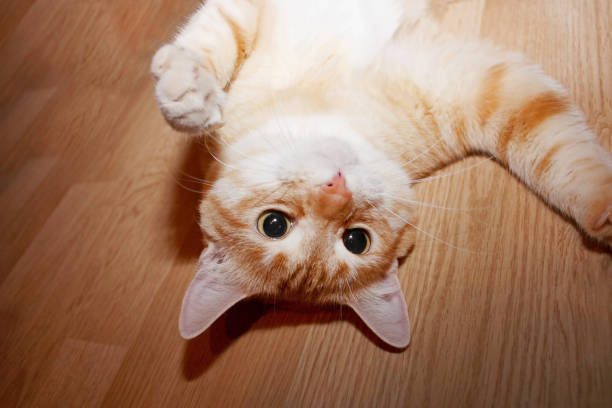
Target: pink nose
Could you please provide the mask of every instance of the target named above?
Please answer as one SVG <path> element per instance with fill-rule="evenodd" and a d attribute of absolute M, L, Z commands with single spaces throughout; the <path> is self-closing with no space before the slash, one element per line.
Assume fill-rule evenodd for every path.
<path fill-rule="evenodd" d="M 332 216 L 345 207 L 352 199 L 352 194 L 346 185 L 346 180 L 344 176 L 341 172 L 337 172 L 332 179 L 320 187 L 319 202 L 321 209 L 325 215 Z"/>

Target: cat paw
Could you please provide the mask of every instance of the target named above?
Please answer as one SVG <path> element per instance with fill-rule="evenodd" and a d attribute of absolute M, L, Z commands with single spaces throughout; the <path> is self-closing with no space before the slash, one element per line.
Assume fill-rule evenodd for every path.
<path fill-rule="evenodd" d="M 612 189 L 608 189 L 602 198 L 597 200 L 592 204 L 587 212 L 586 223 L 586 230 L 588 234 L 600 241 L 606 242 L 608 245 L 612 245 Z"/>
<path fill-rule="evenodd" d="M 225 94 L 218 84 L 215 77 L 201 66 L 196 57 L 187 51 L 172 44 L 168 44 L 159 49 L 152 60 L 151 71 L 157 80 L 155 92 L 159 106 L 166 120 L 177 130 L 196 133 L 201 132 L 205 129 L 220 123 L 222 119 L 222 109 L 225 98 Z"/>

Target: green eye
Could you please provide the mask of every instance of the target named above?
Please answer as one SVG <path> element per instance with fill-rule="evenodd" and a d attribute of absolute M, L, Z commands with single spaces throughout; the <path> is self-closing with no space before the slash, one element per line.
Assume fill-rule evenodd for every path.
<path fill-rule="evenodd" d="M 343 242 L 345 247 L 351 252 L 355 254 L 360 255 L 367 253 L 370 247 L 370 239 L 369 235 L 365 229 L 359 228 L 352 228 L 345 231 L 343 235 Z"/>
<path fill-rule="evenodd" d="M 259 216 L 257 224 L 258 231 L 267 237 L 274 239 L 278 239 L 284 237 L 288 233 L 291 226 L 291 223 L 288 217 L 283 213 L 279 211 L 268 211 Z"/>

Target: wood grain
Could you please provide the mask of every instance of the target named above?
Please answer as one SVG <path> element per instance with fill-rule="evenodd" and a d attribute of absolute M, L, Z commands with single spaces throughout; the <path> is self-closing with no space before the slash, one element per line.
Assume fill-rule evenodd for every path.
<path fill-rule="evenodd" d="M 347 308 L 313 309 L 292 305 L 266 305 L 253 301 L 240 303 L 219 319 L 207 332 L 190 342 L 180 339 L 177 328 L 179 307 L 202 246 L 196 221 L 197 187 L 187 175 L 201 177 L 201 163 L 210 159 L 199 146 L 166 126 L 154 103 L 148 67 L 153 52 L 196 5 L 196 0 L 79 1 L 75 0 L 0 1 L 0 295 L 0 399 L 2 406 L 243 406 L 254 407 L 299 406 L 464 407 L 491 406 L 612 407 L 612 254 L 587 243 L 573 225 L 548 208 L 501 167 L 479 156 L 445 168 L 437 178 L 417 186 L 421 201 L 464 210 L 420 209 L 421 232 L 415 249 L 403 265 L 400 275 L 413 325 L 413 343 L 403 352 L 391 351 L 374 338 Z M 608 38 L 612 20 L 612 2 L 605 0 L 514 1 L 468 0 L 456 3 L 443 22 L 457 34 L 478 35 L 528 55 L 569 88 L 572 98 L 581 106 L 606 147 L 612 148 L 612 43 Z"/>

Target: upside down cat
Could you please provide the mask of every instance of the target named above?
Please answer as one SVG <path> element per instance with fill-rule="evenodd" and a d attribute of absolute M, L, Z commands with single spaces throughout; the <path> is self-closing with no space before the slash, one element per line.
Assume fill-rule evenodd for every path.
<path fill-rule="evenodd" d="M 196 11 L 171 44 L 163 46 L 153 58 L 152 71 L 157 80 L 156 97 L 166 120 L 177 129 L 205 136 L 206 142 L 214 141 L 217 177 L 201 203 L 201 228 L 208 243 L 184 299 L 179 325 L 183 337 L 194 338 L 234 303 L 252 295 L 349 305 L 380 338 L 396 347 L 406 347 L 411 339 L 407 309 L 397 275 L 398 261 L 412 247 L 415 222 L 413 183 L 434 169 L 471 153 L 486 153 L 492 155 L 546 201 L 570 217 L 590 236 L 609 245 L 612 241 L 612 155 L 600 146 L 581 113 L 560 85 L 522 57 L 481 42 L 460 41 L 438 29 L 434 16 L 444 0 L 335 0 L 209 0 Z"/>

